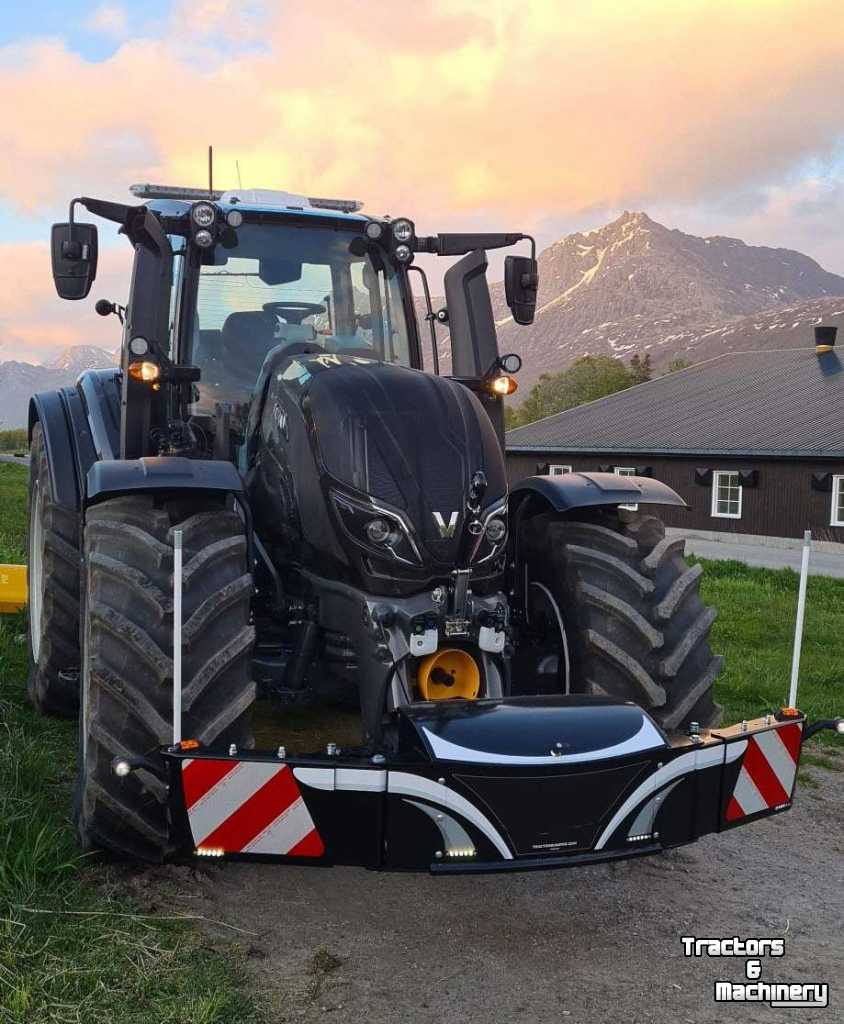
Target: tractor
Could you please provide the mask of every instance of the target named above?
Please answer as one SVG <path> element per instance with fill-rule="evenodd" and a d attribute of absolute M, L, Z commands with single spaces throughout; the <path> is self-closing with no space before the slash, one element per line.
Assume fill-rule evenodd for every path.
<path fill-rule="evenodd" d="M 79 716 L 79 764 L 74 814 L 83 847 L 150 862 L 178 855 L 238 856 L 440 871 L 549 866 L 652 852 L 788 807 L 805 721 L 798 711 L 721 731 L 712 689 L 722 661 L 708 646 L 713 615 L 699 597 L 700 569 L 684 563 L 682 539 L 669 538 L 657 516 L 628 506 L 685 505 L 675 492 L 655 479 L 592 473 L 529 477 L 507 486 L 502 401 L 514 389 L 521 358 L 499 350 L 487 276 L 487 250 L 527 245 L 531 255 L 506 255 L 503 290 L 514 322 L 532 323 L 539 275 L 534 240 L 524 233 L 421 235 L 408 217 L 366 217 L 359 203 L 266 190 L 217 191 L 139 184 L 131 205 L 83 197 L 71 201 L 69 221 L 52 227 L 52 275 L 62 299 L 86 298 L 97 273 L 97 227 L 77 220 L 78 207 L 119 226 L 135 253 L 126 306 L 101 298 L 95 310 L 122 322 L 120 366 L 82 373 L 75 387 L 35 395 L 30 404 L 29 595 L 30 697 L 41 712 Z M 792 757 L 775 802 L 745 806 L 739 799 L 745 751 L 754 742 Z M 337 708 L 349 709 L 360 726 L 357 741 L 293 749 L 285 717 L 306 712 L 331 724 Z M 452 259 L 444 275 L 445 306 L 435 312 L 418 254 Z M 436 323 L 448 330 L 452 372 L 440 374 Z M 278 710 L 270 746 L 255 703 Z"/>

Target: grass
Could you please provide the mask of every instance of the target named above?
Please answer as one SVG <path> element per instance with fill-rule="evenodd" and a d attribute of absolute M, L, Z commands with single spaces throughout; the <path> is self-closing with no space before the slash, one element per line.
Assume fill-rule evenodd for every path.
<path fill-rule="evenodd" d="M 27 430 L 23 428 L 10 429 L 0 430 L 0 452 L 4 453 L 11 452 L 21 452 L 26 451 L 28 447 Z"/>
<path fill-rule="evenodd" d="M 724 670 L 716 685 L 716 698 L 724 707 L 724 722 L 734 722 L 752 718 L 787 704 L 799 575 L 791 569 L 772 570 L 752 568 L 736 561 L 704 561 L 703 600 L 719 609 L 712 636 L 712 648 L 726 657 Z M 798 697 L 799 706 L 811 719 L 844 715 L 844 646 L 840 643 L 844 627 L 844 580 L 810 575 L 807 587 L 807 600 Z M 820 744 L 841 744 L 834 734 L 825 731 L 819 735 Z"/>
<path fill-rule="evenodd" d="M 25 618 L 21 615 L 0 617 L 0 924 L 0 1023 L 5 1024 L 225 1024 L 257 1021 L 257 1008 L 246 994 L 239 949 L 209 943 L 198 930 L 185 923 L 150 917 L 128 896 L 125 878 L 115 866 L 88 863 L 80 856 L 69 817 L 75 761 L 75 724 L 42 718 L 29 709 L 23 697 L 26 673 Z M 0 562 L 22 561 L 26 470 L 9 464 L 0 464 Z"/>

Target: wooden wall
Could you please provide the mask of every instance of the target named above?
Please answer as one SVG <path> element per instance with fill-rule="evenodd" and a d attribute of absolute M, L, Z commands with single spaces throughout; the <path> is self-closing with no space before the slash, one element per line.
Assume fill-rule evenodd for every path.
<path fill-rule="evenodd" d="M 815 540 L 844 542 L 844 528 L 830 526 L 832 492 L 813 489 L 813 474 L 844 474 L 844 462 L 788 460 L 742 459 L 702 456 L 696 458 L 610 455 L 603 453 L 592 455 L 542 454 L 507 453 L 508 475 L 511 485 L 526 476 L 536 474 L 546 464 L 571 465 L 574 470 L 593 471 L 609 466 L 631 466 L 652 468 L 651 475 L 669 485 L 681 495 L 691 507 L 687 510 L 662 507 L 659 513 L 667 525 L 699 530 L 801 538 L 805 529 L 811 529 Z M 741 520 L 711 516 L 712 486 L 695 483 L 698 469 L 758 470 L 758 484 L 754 487 L 744 487 Z"/>

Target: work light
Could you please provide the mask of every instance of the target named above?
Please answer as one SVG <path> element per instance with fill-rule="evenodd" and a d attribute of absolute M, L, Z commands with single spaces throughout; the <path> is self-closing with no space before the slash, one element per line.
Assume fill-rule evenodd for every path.
<path fill-rule="evenodd" d="M 191 215 L 194 222 L 198 227 L 204 228 L 208 228 L 215 222 L 216 216 L 216 209 L 211 203 L 198 203 L 192 208 Z"/>
<path fill-rule="evenodd" d="M 399 244 L 395 250 L 395 257 L 401 262 L 408 262 L 413 258 L 413 253 L 410 247 L 405 244 Z"/>
<path fill-rule="evenodd" d="M 414 232 L 414 227 L 412 222 L 404 217 L 393 222 L 392 227 L 392 234 L 396 242 L 403 243 L 409 242 L 413 236 Z"/>
<path fill-rule="evenodd" d="M 214 242 L 213 234 L 208 229 L 201 229 L 195 233 L 194 240 L 197 245 L 203 248 L 208 248 L 212 246 Z"/>
<path fill-rule="evenodd" d="M 370 221 L 364 229 L 366 237 L 373 241 L 377 241 L 383 235 L 383 227 L 378 221 Z"/>

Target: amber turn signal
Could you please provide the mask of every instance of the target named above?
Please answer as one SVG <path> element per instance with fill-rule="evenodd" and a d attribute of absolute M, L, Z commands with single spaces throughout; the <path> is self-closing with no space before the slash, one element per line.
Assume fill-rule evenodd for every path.
<path fill-rule="evenodd" d="M 161 375 L 161 369 L 157 364 L 149 361 L 136 361 L 129 364 L 128 371 L 131 377 L 136 380 L 144 382 L 151 383 L 158 381 Z"/>
<path fill-rule="evenodd" d="M 201 745 L 199 741 L 195 739 L 183 739 L 177 745 L 178 749 L 182 751 L 198 749 Z"/>
<path fill-rule="evenodd" d="M 515 392 L 518 386 L 517 382 L 513 377 L 502 375 L 493 379 L 491 383 L 491 389 L 496 395 L 503 396 L 509 395 Z"/>

